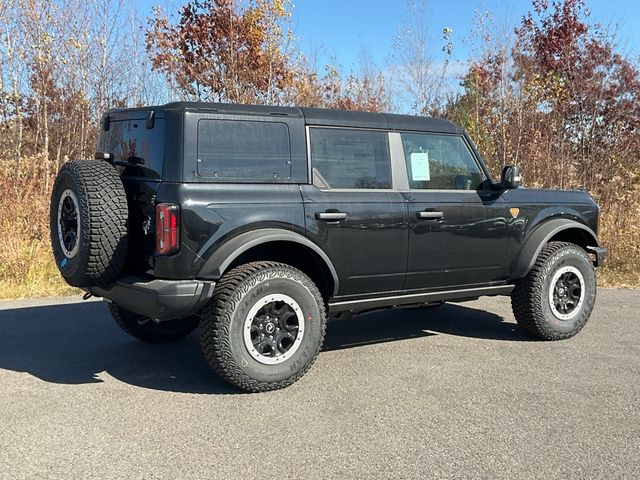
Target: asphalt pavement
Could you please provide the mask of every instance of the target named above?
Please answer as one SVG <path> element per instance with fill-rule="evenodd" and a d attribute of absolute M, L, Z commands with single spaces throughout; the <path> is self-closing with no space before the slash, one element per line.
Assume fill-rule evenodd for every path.
<path fill-rule="evenodd" d="M 537 342 L 517 329 L 507 298 L 487 298 L 463 304 L 448 304 L 433 310 L 399 310 L 374 313 L 329 324 L 325 348 L 311 371 L 291 388 L 263 394 L 246 394 L 216 378 L 200 354 L 197 334 L 172 345 L 147 345 L 129 337 L 114 325 L 103 302 L 73 298 L 0 302 L 0 478 L 5 479 L 284 479 L 424 479 L 428 478 L 545 479 L 640 479 L 640 290 L 601 290 L 591 321 L 576 338 L 559 342 Z"/>

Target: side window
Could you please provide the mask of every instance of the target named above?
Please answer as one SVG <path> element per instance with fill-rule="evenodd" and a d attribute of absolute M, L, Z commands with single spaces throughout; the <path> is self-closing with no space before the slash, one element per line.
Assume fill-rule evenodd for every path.
<path fill-rule="evenodd" d="M 310 140 L 311 158 L 314 176 L 314 184 L 321 184 L 331 188 L 366 189 L 391 189 L 391 172 L 388 136 L 387 132 L 348 129 L 328 128 L 310 128 Z"/>
<path fill-rule="evenodd" d="M 291 158 L 288 126 L 284 123 L 251 121 L 202 119 L 198 123 L 197 153 L 198 157 L 198 175 L 205 177 L 211 177 L 220 181 L 235 182 L 269 182 L 288 181 L 291 176 Z"/>
<path fill-rule="evenodd" d="M 475 190 L 485 180 L 485 175 L 477 164 L 463 139 L 458 136 L 446 135 L 402 133 L 402 139 L 410 188 L 419 189 Z"/>

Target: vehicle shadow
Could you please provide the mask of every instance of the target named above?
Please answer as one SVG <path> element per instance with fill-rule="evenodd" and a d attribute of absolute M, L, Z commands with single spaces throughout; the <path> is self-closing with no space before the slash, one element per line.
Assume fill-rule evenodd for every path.
<path fill-rule="evenodd" d="M 175 343 L 160 345 L 149 345 L 133 339 L 120 330 L 111 319 L 105 304 L 101 302 L 78 303 L 0 310 L 0 369 L 28 373 L 47 382 L 72 385 L 102 382 L 105 374 L 131 385 L 165 391 L 210 394 L 235 394 L 243 392 L 218 378 L 209 367 L 200 352 L 197 334 Z M 331 322 L 328 327 L 324 350 L 329 351 L 379 343 L 427 336 L 442 333 L 480 338 L 508 340 L 528 340 L 526 336 L 495 314 L 457 305 L 448 304 L 434 310 L 407 309 L 366 314 L 348 320 Z"/>
<path fill-rule="evenodd" d="M 518 341 L 529 341 L 534 340 L 514 323 L 506 322 L 504 318 L 494 313 L 458 304 L 447 303 L 436 308 L 405 308 L 367 313 L 344 320 L 337 320 L 329 323 L 323 351 L 328 351 L 406 339 L 416 338 L 439 334 L 444 334 L 482 339 Z"/>

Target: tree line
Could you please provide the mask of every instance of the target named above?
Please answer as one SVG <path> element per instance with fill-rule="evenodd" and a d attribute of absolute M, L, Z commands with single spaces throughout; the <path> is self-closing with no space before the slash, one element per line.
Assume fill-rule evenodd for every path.
<path fill-rule="evenodd" d="M 190 0 L 177 9 L 158 7 L 149 12 L 138 12 L 134 0 L 5 0 L 0 3 L 0 201 L 6 209 L 14 199 L 35 207 L 18 209 L 13 217 L 1 221 L 27 242 L 45 241 L 48 235 L 44 208 L 53 175 L 66 159 L 92 157 L 100 115 L 109 108 L 162 103 L 173 99 L 304 106 L 441 116 L 457 122 L 469 132 L 495 174 L 509 162 L 521 165 L 527 186 L 549 188 L 586 188 L 602 205 L 602 237 L 612 251 L 609 268 L 613 281 L 640 284 L 640 199 L 640 78 L 638 63 L 620 44 L 615 26 L 602 26 L 590 18 L 585 0 L 533 0 L 529 13 L 511 25 L 495 23 L 491 14 L 478 14 L 467 40 L 470 53 L 461 75 L 453 75 L 454 32 L 448 28 L 434 29 L 425 3 L 408 3 L 404 22 L 390 43 L 389 60 L 380 66 L 364 48 L 357 68 L 348 72 L 320 53 L 303 54 L 293 20 L 291 0 Z M 20 266 L 13 253 L 5 248 L 0 254 L 0 259 Z M 11 274 L 0 267 L 2 277 Z"/>

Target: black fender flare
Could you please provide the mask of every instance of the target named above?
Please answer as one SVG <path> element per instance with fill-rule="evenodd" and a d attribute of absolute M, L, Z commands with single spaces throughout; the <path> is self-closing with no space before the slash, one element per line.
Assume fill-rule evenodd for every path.
<path fill-rule="evenodd" d="M 541 250 L 547 242 L 560 232 L 570 229 L 578 229 L 583 231 L 590 240 L 590 246 L 599 247 L 597 236 L 594 231 L 585 225 L 574 220 L 563 218 L 557 218 L 545 222 L 538 226 L 529 236 L 517 257 L 512 264 L 511 272 L 511 279 L 517 279 L 526 276 L 533 266 Z"/>
<path fill-rule="evenodd" d="M 326 253 L 316 244 L 302 235 L 292 231 L 276 228 L 265 228 L 240 234 L 228 240 L 217 248 L 207 260 L 198 273 L 198 278 L 207 279 L 217 279 L 221 277 L 235 259 L 253 247 L 271 242 L 281 241 L 297 243 L 310 249 L 321 259 L 331 274 L 333 282 L 333 296 L 338 293 L 339 279 L 336 270 Z"/>

